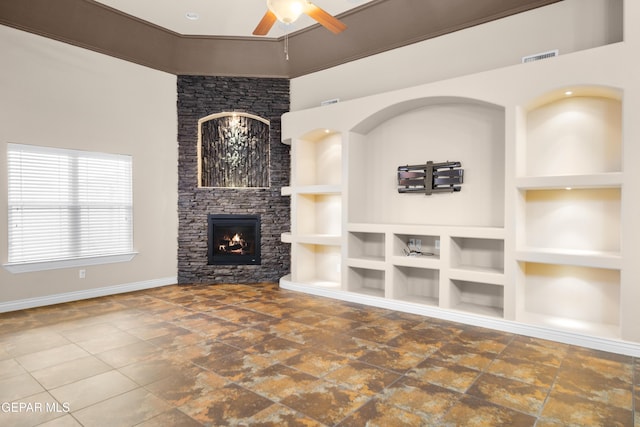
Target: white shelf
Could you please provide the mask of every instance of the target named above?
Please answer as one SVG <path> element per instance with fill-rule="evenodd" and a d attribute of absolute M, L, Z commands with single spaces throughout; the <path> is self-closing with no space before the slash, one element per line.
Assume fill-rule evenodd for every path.
<path fill-rule="evenodd" d="M 398 301 L 402 301 L 414 304 L 418 304 L 428 306 L 438 307 L 439 303 L 439 298 L 434 298 L 415 295 L 411 295 L 409 296 L 399 297 L 394 299 Z"/>
<path fill-rule="evenodd" d="M 394 256 L 390 258 L 393 265 L 420 268 L 435 269 L 439 269 L 441 266 L 440 258 L 436 256 Z"/>
<path fill-rule="evenodd" d="M 546 315 L 524 311 L 518 315 L 517 320 L 524 323 L 581 334 L 584 335 L 589 335 L 612 339 L 620 339 L 620 329 L 619 325 L 598 323 L 557 316 Z"/>
<path fill-rule="evenodd" d="M 310 185 L 298 187 L 286 186 L 281 188 L 281 196 L 290 196 L 294 194 L 324 195 L 325 194 L 340 194 L 342 190 L 341 186 L 337 185 Z"/>
<path fill-rule="evenodd" d="M 361 232 L 378 233 L 382 233 L 386 232 L 389 227 L 389 224 L 367 223 L 347 223 L 347 230 L 353 232 Z"/>
<path fill-rule="evenodd" d="M 341 236 L 337 235 L 319 234 L 300 234 L 292 237 L 292 240 L 297 243 L 311 244 L 316 245 L 322 245 L 339 246 L 341 243 Z"/>
<path fill-rule="evenodd" d="M 496 285 L 503 286 L 505 285 L 505 277 L 502 270 L 483 267 L 471 266 L 461 266 L 454 268 L 449 269 L 449 276 L 451 279 L 467 281 L 472 281 Z"/>
<path fill-rule="evenodd" d="M 296 286 L 301 286 L 315 290 L 319 291 L 324 290 L 339 291 L 341 287 L 339 282 L 318 280 L 313 281 L 295 281 Z M 281 278 L 281 282 L 286 282 L 293 283 L 291 275 L 286 275 Z"/>
<path fill-rule="evenodd" d="M 579 266 L 609 269 L 622 269 L 622 257 L 620 253 L 565 249 L 547 248 L 524 248 L 526 249 L 516 251 L 515 256 L 517 261 L 531 262 L 549 264 Z"/>
<path fill-rule="evenodd" d="M 347 261 L 348 266 L 366 269 L 379 270 L 386 270 L 386 265 L 385 261 L 378 258 L 370 257 L 372 258 L 348 258 Z"/>
<path fill-rule="evenodd" d="M 549 176 L 521 177 L 516 179 L 516 187 L 523 190 L 564 189 L 568 187 L 573 188 L 616 188 L 622 186 L 623 180 L 623 174 L 620 172 L 611 172 L 609 173 L 586 174 L 580 175 L 563 175 Z"/>
<path fill-rule="evenodd" d="M 466 303 L 461 303 L 451 307 L 452 309 L 468 313 L 491 317 L 499 318 L 503 318 L 503 311 L 504 311 L 502 307 L 493 307 L 476 304 Z"/>
<path fill-rule="evenodd" d="M 288 196 L 292 195 L 293 191 L 293 188 L 289 186 L 284 186 L 282 187 L 281 188 L 281 195 L 284 196 Z"/>
<path fill-rule="evenodd" d="M 503 227 L 448 227 L 443 230 L 445 234 L 446 234 L 454 238 L 486 239 L 499 240 L 504 240 L 505 236 L 505 231 Z"/>
<path fill-rule="evenodd" d="M 358 288 L 349 289 L 353 292 L 364 295 L 376 297 L 383 298 L 385 297 L 385 293 L 384 289 L 376 288 L 360 287 L 356 287 Z"/>
<path fill-rule="evenodd" d="M 341 286 L 339 282 L 328 281 L 316 280 L 312 280 L 314 281 L 298 282 L 298 283 L 302 285 L 314 288 L 324 289 L 328 289 L 337 290 L 341 288 Z"/>

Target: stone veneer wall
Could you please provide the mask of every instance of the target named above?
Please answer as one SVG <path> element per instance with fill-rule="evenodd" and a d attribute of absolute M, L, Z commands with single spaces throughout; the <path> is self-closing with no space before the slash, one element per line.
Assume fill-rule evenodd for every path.
<path fill-rule="evenodd" d="M 281 196 L 281 187 L 289 185 L 290 167 L 289 146 L 281 143 L 281 115 L 289 110 L 289 79 L 194 76 L 178 76 L 177 86 L 178 134 L 179 156 L 178 162 L 179 186 L 178 283 L 244 283 L 275 282 L 290 272 L 290 246 L 280 241 L 281 232 L 290 231 L 290 215 L 289 198 Z M 212 113 L 239 111 L 260 116 L 270 121 L 270 188 L 198 188 L 197 151 L 198 120 Z M 261 247 L 262 265 L 221 266 L 207 265 L 207 214 L 260 214 L 262 224 Z"/>

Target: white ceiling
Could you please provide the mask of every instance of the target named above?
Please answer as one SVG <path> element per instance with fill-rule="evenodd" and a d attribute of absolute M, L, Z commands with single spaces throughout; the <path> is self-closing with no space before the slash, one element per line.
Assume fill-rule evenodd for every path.
<path fill-rule="evenodd" d="M 112 8 L 183 35 L 228 36 L 253 37 L 252 32 L 267 10 L 266 0 L 95 0 Z M 331 14 L 336 15 L 370 2 L 373 0 L 314 0 L 313 3 Z M 291 33 L 315 24 L 316 22 L 304 14 L 294 23 L 288 26 L 277 22 L 266 37 L 281 37 L 287 32 Z M 196 20 L 191 20 L 186 17 L 186 13 L 195 13 L 200 17 Z"/>

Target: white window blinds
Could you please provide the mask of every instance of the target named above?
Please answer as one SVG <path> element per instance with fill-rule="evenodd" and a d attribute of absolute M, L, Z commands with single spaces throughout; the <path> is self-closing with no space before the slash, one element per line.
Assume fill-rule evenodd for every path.
<path fill-rule="evenodd" d="M 8 263 L 23 263 L 64 260 L 114 255 L 132 252 L 133 243 L 132 220 L 132 162 L 130 156 L 107 154 L 15 144 L 8 144 Z"/>

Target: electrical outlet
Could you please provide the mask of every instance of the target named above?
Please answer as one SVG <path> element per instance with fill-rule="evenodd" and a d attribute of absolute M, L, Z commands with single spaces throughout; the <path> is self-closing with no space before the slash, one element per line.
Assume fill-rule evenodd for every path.
<path fill-rule="evenodd" d="M 81 269 L 80 271 L 79 269 L 79 277 L 80 279 L 84 279 L 86 276 L 86 271 L 85 269 Z"/>

